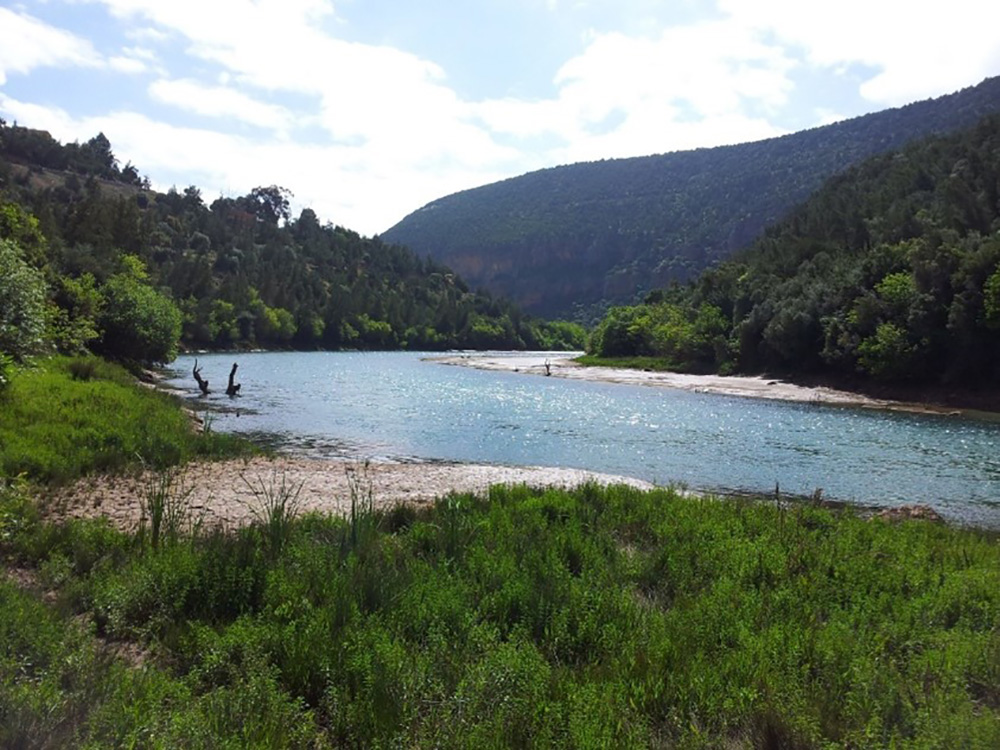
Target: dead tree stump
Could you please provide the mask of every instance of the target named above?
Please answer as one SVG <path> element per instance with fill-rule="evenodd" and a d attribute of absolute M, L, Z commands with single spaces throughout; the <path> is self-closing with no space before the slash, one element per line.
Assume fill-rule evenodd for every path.
<path fill-rule="evenodd" d="M 238 363 L 233 363 L 233 365 L 229 375 L 228 384 L 226 391 L 227 395 L 231 397 L 238 396 L 242 384 L 235 383 L 235 378 L 238 367 Z"/>
<path fill-rule="evenodd" d="M 209 381 L 201 377 L 201 370 L 198 366 L 197 360 L 196 358 L 193 369 L 193 375 L 203 396 L 207 396 L 209 393 Z"/>

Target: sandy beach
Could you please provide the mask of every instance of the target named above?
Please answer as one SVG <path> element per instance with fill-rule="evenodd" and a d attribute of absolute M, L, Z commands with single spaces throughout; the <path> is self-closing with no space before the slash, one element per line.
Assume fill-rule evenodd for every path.
<path fill-rule="evenodd" d="M 474 354 L 430 357 L 429 360 L 444 365 L 463 366 L 486 370 L 515 372 L 532 375 L 546 376 L 546 362 L 551 377 L 679 389 L 693 392 L 820 404 L 844 405 L 878 409 L 931 413 L 951 413 L 955 410 L 930 405 L 878 399 L 856 393 L 824 387 L 809 387 L 757 376 L 737 376 L 699 375 L 620 368 L 584 366 L 572 360 L 575 355 L 559 356 L 539 354 L 519 355 L 480 355 Z"/>
<path fill-rule="evenodd" d="M 181 499 L 191 519 L 209 527 L 231 528 L 250 522 L 263 503 L 263 495 L 284 486 L 297 493 L 299 512 L 314 511 L 337 514 L 349 514 L 352 492 L 358 497 L 370 495 L 377 507 L 389 508 L 400 502 L 422 505 L 453 492 L 482 494 L 495 484 L 555 487 L 572 487 L 591 480 L 604 485 L 623 483 L 640 488 L 652 488 L 650 483 L 635 479 L 573 469 L 544 467 L 516 467 L 438 462 L 416 463 L 369 463 L 280 457 L 191 464 L 177 471 L 172 487 L 172 496 Z M 52 492 L 40 503 L 47 517 L 58 519 L 105 516 L 122 529 L 135 529 L 141 517 L 143 501 L 159 477 L 149 472 L 133 476 L 91 478 Z"/>

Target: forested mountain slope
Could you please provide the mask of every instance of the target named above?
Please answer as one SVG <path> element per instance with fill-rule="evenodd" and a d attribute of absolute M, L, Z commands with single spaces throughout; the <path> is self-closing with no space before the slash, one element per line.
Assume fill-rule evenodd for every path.
<path fill-rule="evenodd" d="M 704 274 L 695 283 L 651 294 L 644 305 L 613 308 L 592 336 L 591 350 L 600 356 L 656 356 L 682 369 L 829 375 L 877 382 L 947 384 L 994 388 L 1000 373 L 1000 115 L 993 115 L 961 133 L 924 140 L 895 153 L 880 155 L 835 177 L 784 221 L 768 230 L 751 248 Z"/>
<path fill-rule="evenodd" d="M 179 319 L 181 342 L 188 347 L 408 348 L 576 348 L 582 344 L 582 329 L 568 325 L 550 324 L 524 316 L 515 305 L 485 293 L 475 293 L 449 268 L 418 256 L 406 248 L 363 237 L 348 229 L 321 223 L 310 208 L 293 219 L 289 214 L 288 191 L 275 186 L 257 188 L 241 198 L 220 197 L 207 206 L 196 186 L 156 194 L 131 164 L 120 169 L 107 139 L 102 134 L 83 144 L 60 144 L 47 133 L 0 122 L 0 240 L 12 240 L 18 247 L 8 260 L 20 270 L 44 276 L 49 342 L 68 351 L 86 345 L 104 353 L 138 359 L 160 359 L 171 350 L 116 352 L 117 326 L 137 321 L 112 320 L 111 310 L 129 300 L 166 299 L 165 316 Z"/>
<path fill-rule="evenodd" d="M 874 154 L 894 149 L 915 138 L 971 127 L 982 115 L 1000 111 L 1000 78 L 991 78 L 974 87 L 946 96 L 782 137 L 743 145 L 571 165 L 544 170 L 441 198 L 409 215 L 382 235 L 383 240 L 401 243 L 451 266 L 473 286 L 482 285 L 496 293 L 507 295 L 535 313 L 560 315 L 638 300 L 647 291 L 675 280 L 684 281 L 749 244 L 764 228 L 785 216 L 790 208 L 804 200 L 831 175 Z"/>

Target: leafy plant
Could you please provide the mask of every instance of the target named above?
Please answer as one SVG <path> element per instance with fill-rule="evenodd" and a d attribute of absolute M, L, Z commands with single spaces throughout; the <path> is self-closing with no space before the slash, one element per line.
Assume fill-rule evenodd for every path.
<path fill-rule="evenodd" d="M 43 275 L 24 260 L 20 247 L 9 239 L 0 239 L 0 354 L 4 354 L 17 361 L 22 361 L 31 354 L 36 353 L 42 348 L 45 328 L 45 300 L 47 291 Z"/>
<path fill-rule="evenodd" d="M 101 337 L 95 348 L 106 356 L 143 363 L 150 362 L 168 362 L 176 357 L 177 345 L 181 332 L 181 313 L 171 299 L 147 284 L 144 266 L 132 256 L 123 256 L 125 270 L 109 279 L 102 289 L 103 305 L 98 321 Z"/>

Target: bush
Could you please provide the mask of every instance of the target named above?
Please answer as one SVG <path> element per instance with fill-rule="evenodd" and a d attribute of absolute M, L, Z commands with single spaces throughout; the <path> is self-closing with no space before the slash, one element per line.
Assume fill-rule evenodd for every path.
<path fill-rule="evenodd" d="M 182 315 L 173 301 L 145 283 L 145 273 L 139 261 L 135 260 L 135 265 L 127 264 L 127 270 L 110 278 L 102 290 L 104 306 L 98 322 L 101 334 L 97 348 L 102 354 L 116 359 L 138 362 L 165 362 L 173 360 L 177 354 L 177 345 L 181 333 Z"/>
<path fill-rule="evenodd" d="M 19 246 L 10 240 L 0 240 L 0 354 L 5 353 L 17 361 L 22 361 L 29 355 L 38 351 L 42 346 L 45 327 L 45 309 L 46 287 L 43 276 L 23 260 Z"/>

